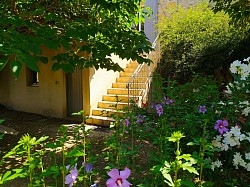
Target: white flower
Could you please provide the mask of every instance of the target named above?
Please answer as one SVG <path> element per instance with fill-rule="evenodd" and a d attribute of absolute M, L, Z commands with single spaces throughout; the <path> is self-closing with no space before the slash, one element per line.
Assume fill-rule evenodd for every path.
<path fill-rule="evenodd" d="M 245 165 L 246 170 L 249 171 L 250 171 L 250 161 L 249 163 Z"/>
<path fill-rule="evenodd" d="M 236 152 L 234 156 L 233 163 L 233 164 L 237 170 L 238 168 L 238 166 L 246 167 L 247 164 L 246 163 L 241 157 L 240 153 L 238 152 Z"/>
<path fill-rule="evenodd" d="M 250 57 L 247 58 L 242 60 L 248 62 L 250 59 Z"/>
<path fill-rule="evenodd" d="M 225 102 L 221 101 L 217 104 L 224 105 L 226 105 Z"/>
<path fill-rule="evenodd" d="M 245 137 L 245 140 L 248 140 L 250 143 L 250 132 L 245 133 L 248 135 Z"/>
<path fill-rule="evenodd" d="M 246 136 L 245 134 L 241 134 L 239 138 L 239 141 L 241 141 L 245 140 Z"/>
<path fill-rule="evenodd" d="M 231 92 L 229 85 L 226 86 L 227 90 L 226 88 L 225 93 L 230 94 L 232 94 L 232 90 Z"/>
<path fill-rule="evenodd" d="M 230 147 L 226 144 L 221 144 L 222 147 L 221 148 L 222 151 L 227 151 L 229 148 Z"/>
<path fill-rule="evenodd" d="M 236 137 L 241 135 L 240 128 L 237 126 L 233 127 L 231 127 L 230 132 L 231 133 L 235 136 L 236 136 Z"/>
<path fill-rule="evenodd" d="M 222 137 L 219 135 L 217 135 L 212 142 L 212 145 L 215 147 L 222 148 L 221 139 Z"/>
<path fill-rule="evenodd" d="M 241 102 L 240 100 L 239 104 L 242 105 L 249 105 L 249 101 L 243 101 Z"/>
<path fill-rule="evenodd" d="M 227 145 L 230 145 L 232 147 L 240 144 L 239 141 L 238 141 L 232 136 L 228 136 L 224 138 L 223 143 Z"/>
<path fill-rule="evenodd" d="M 248 76 L 249 75 L 248 66 L 247 64 L 242 64 L 241 67 L 241 71 L 239 73 L 241 77 L 241 80 L 246 80 L 246 79 Z"/>
<path fill-rule="evenodd" d="M 241 67 L 241 61 L 237 60 L 235 60 L 230 66 L 230 71 L 235 74 L 237 74 L 237 72 L 241 69 L 238 67 Z"/>
<path fill-rule="evenodd" d="M 243 109 L 242 112 L 243 115 L 248 116 L 248 115 L 250 112 L 250 107 L 247 107 Z"/>
<path fill-rule="evenodd" d="M 218 168 L 222 166 L 223 165 L 222 162 L 217 159 L 216 161 L 211 163 L 211 170 L 212 168 L 213 172 L 216 167 Z"/>
<path fill-rule="evenodd" d="M 216 110 L 215 113 L 220 115 L 221 113 L 221 111 Z"/>
<path fill-rule="evenodd" d="M 245 158 L 248 160 L 250 160 L 250 152 L 246 153 L 245 154 Z"/>

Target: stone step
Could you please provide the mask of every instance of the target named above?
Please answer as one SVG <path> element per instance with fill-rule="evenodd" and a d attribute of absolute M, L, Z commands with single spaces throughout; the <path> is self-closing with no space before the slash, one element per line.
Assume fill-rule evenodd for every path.
<path fill-rule="evenodd" d="M 128 68 L 137 68 L 138 67 L 138 63 L 130 63 L 125 66 Z"/>
<path fill-rule="evenodd" d="M 89 116 L 88 120 L 87 118 L 86 120 L 86 124 L 97 125 L 101 126 L 108 127 L 110 126 L 111 122 L 114 122 L 114 119 L 113 118 L 98 116 Z"/>
<path fill-rule="evenodd" d="M 110 88 L 112 89 L 108 89 L 107 92 L 108 94 L 121 95 L 128 95 L 129 92 L 131 94 L 129 95 L 138 96 L 142 95 L 142 89 L 133 89 L 127 90 L 129 89 L 115 88 Z"/>
<path fill-rule="evenodd" d="M 119 83 L 119 82 L 124 83 L 126 83 L 131 80 L 131 77 L 118 77 L 117 79 L 116 77 L 116 82 Z M 147 78 L 145 77 L 142 77 L 134 79 L 135 82 L 143 82 L 143 83 L 147 81 Z"/>
<path fill-rule="evenodd" d="M 133 74 L 133 72 L 120 72 L 120 77 L 131 77 Z"/>
<path fill-rule="evenodd" d="M 136 68 L 132 68 L 134 67 L 130 68 L 124 68 L 124 72 L 133 73 L 135 72 Z"/>
<path fill-rule="evenodd" d="M 111 117 L 115 115 L 117 116 L 121 116 L 125 113 L 124 112 L 117 110 L 119 111 L 111 109 L 95 108 L 96 109 L 92 109 L 92 116 L 98 116 L 107 117 Z"/>
<path fill-rule="evenodd" d="M 106 95 L 103 95 L 102 98 L 103 101 L 117 102 L 121 102 L 126 103 L 128 102 L 128 95 L 115 95 L 110 94 Z"/>
<path fill-rule="evenodd" d="M 104 101 L 100 101 L 102 102 L 98 102 L 98 108 L 107 109 L 115 109 L 113 110 L 117 109 L 120 110 L 126 108 L 124 107 L 128 106 L 128 103 L 120 103 L 114 102 Z"/>
<path fill-rule="evenodd" d="M 135 83 L 131 85 L 131 88 L 145 89 L 146 88 L 146 84 L 144 83 L 142 83 L 138 82 L 140 83 L 134 82 Z M 117 84 L 117 82 L 112 84 L 112 88 L 126 88 L 127 87 L 127 83 L 118 82 Z"/>

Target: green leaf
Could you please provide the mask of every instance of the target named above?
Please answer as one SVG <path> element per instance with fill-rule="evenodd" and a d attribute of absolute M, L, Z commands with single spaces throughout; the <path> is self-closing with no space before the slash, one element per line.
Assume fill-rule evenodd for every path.
<path fill-rule="evenodd" d="M 83 156 L 86 154 L 84 152 L 80 151 L 76 148 L 75 148 L 69 152 L 67 156 L 68 157 L 76 157 Z"/>
<path fill-rule="evenodd" d="M 189 154 L 184 154 L 176 157 L 179 159 L 183 159 L 187 161 L 189 161 L 191 159 L 191 155 Z"/>
<path fill-rule="evenodd" d="M 48 62 L 48 58 L 46 57 L 39 57 L 39 59 L 43 64 L 47 64 Z"/>
<path fill-rule="evenodd" d="M 7 171 L 7 173 L 6 171 L 2 178 L 2 180 L 5 180 L 10 174 L 11 176 L 11 171 Z"/>
<path fill-rule="evenodd" d="M 56 71 L 60 69 L 61 69 L 61 64 L 59 63 L 54 63 L 52 66 L 52 71 Z"/>
<path fill-rule="evenodd" d="M 193 165 L 187 162 L 184 163 L 183 163 L 181 167 L 182 167 L 183 170 L 187 170 L 191 173 L 193 173 L 197 175 L 199 175 L 199 174 L 195 168 L 191 166 Z"/>
<path fill-rule="evenodd" d="M 0 124 L 1 124 L 6 120 L 1 120 L 0 118 Z"/>
<path fill-rule="evenodd" d="M 48 40 L 44 41 L 44 43 L 48 48 L 56 50 L 59 48 L 59 42 L 56 40 Z"/>
<path fill-rule="evenodd" d="M 163 173 L 164 178 L 168 180 L 166 181 L 167 180 L 163 181 L 168 184 L 170 186 L 174 186 L 174 185 L 171 175 L 167 173 Z"/>
<path fill-rule="evenodd" d="M 25 63 L 27 67 L 36 72 L 39 72 L 38 62 L 38 58 L 27 54 L 22 55 L 24 56 L 18 56 L 18 59 L 24 63 Z"/>
<path fill-rule="evenodd" d="M 72 73 L 74 70 L 74 69 L 73 65 L 69 64 L 62 64 L 61 67 L 64 72 L 68 73 Z"/>
<path fill-rule="evenodd" d="M 1 58 L 0 56 L 0 71 L 4 68 L 8 61 L 8 57 L 5 57 Z"/>
<path fill-rule="evenodd" d="M 192 146 L 197 145 L 197 144 L 193 142 L 191 142 L 187 143 L 188 146 Z"/>
<path fill-rule="evenodd" d="M 73 115 L 83 116 L 85 112 L 86 111 L 82 110 L 81 111 L 74 113 L 70 114 Z"/>
<path fill-rule="evenodd" d="M 14 61 L 12 62 L 11 62 L 10 66 L 12 71 L 14 74 L 15 79 L 18 79 L 19 76 L 22 68 L 22 63 L 18 61 Z"/>
<path fill-rule="evenodd" d="M 37 145 L 46 140 L 50 137 L 48 136 L 44 136 L 40 138 L 35 142 L 35 144 L 33 145 Z"/>
<path fill-rule="evenodd" d="M 185 186 L 192 187 L 196 187 L 196 185 L 191 181 L 181 181 L 181 184 Z"/>

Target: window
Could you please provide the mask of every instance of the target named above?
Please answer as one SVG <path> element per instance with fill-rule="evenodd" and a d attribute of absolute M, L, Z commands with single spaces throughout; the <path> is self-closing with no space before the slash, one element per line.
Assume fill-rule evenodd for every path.
<path fill-rule="evenodd" d="M 39 73 L 32 70 L 28 68 L 26 68 L 26 80 L 27 86 L 39 86 Z"/>

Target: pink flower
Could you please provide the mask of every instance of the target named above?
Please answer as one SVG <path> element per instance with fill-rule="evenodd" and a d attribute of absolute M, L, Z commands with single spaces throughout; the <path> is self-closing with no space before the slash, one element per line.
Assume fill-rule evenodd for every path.
<path fill-rule="evenodd" d="M 226 120 L 217 120 L 215 125 L 214 128 L 214 129 L 218 130 L 221 135 L 225 132 L 228 132 L 228 128 L 225 127 L 228 126 L 228 121 Z"/>
<path fill-rule="evenodd" d="M 108 187 L 128 187 L 133 184 L 131 184 L 126 180 L 129 176 L 130 175 L 130 171 L 127 167 L 125 170 L 119 172 L 119 170 L 117 169 L 113 169 L 109 172 L 108 173 L 108 174 L 111 178 L 107 180 L 106 184 L 107 186 Z"/>

